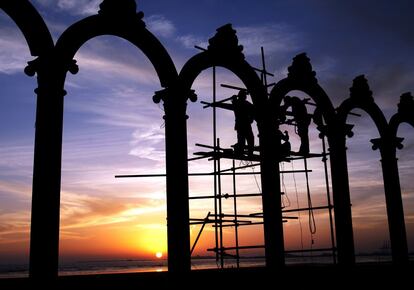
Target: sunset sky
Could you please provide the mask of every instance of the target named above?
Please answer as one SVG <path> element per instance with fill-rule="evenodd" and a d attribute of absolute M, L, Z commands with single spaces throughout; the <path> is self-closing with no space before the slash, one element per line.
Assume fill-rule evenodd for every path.
<path fill-rule="evenodd" d="M 66 87 L 63 147 L 61 209 L 60 254 L 62 260 L 155 257 L 156 252 L 166 253 L 166 226 L 165 183 L 164 178 L 128 179 L 114 179 L 117 174 L 165 173 L 163 107 L 152 102 L 153 92 L 161 89 L 152 65 L 137 48 L 116 37 L 102 36 L 85 43 L 75 57 L 80 68 L 78 75 L 68 75 Z M 276 82 L 286 77 L 287 68 L 296 54 L 307 52 L 319 81 L 337 107 L 348 96 L 353 77 L 366 74 L 377 103 L 389 119 L 396 111 L 400 94 L 414 89 L 414 35 L 413 31 L 414 3 L 410 0 L 384 1 L 262 0 L 258 1 L 176 0 L 137 0 L 138 10 L 143 11 L 148 29 L 157 36 L 170 54 L 179 72 L 189 58 L 199 52 L 193 45 L 205 47 L 217 28 L 227 23 L 232 23 L 244 48 L 245 59 L 254 66 L 261 67 L 260 46 L 264 46 L 267 69 L 276 75 L 267 82 Z M 32 60 L 24 39 L 14 23 L 1 10 L 0 20 L 0 264 L 28 262 L 35 110 L 36 98 L 33 92 L 37 82 L 23 73 L 26 62 Z M 371 150 L 370 139 L 378 137 L 374 123 L 363 113 L 361 118 L 351 116 L 348 121 L 355 125 L 355 136 L 348 140 L 348 156 L 356 252 L 374 252 L 389 241 L 379 152 Z M 97 12 L 100 0 L 32 0 L 33 4 L 44 18 L 55 40 L 73 23 Z M 188 141 L 189 155 L 199 150 L 194 143 L 212 144 L 211 111 L 203 108 L 199 101 L 212 101 L 212 72 L 208 70 L 200 75 L 193 86 L 199 98 L 188 106 Z M 398 152 L 400 174 L 410 252 L 414 250 L 414 129 L 403 123 L 398 134 L 404 138 L 404 149 Z M 285 205 L 291 208 L 306 206 L 304 174 L 285 174 L 284 179 Z M 299 220 L 290 220 L 285 224 L 287 249 L 301 248 L 300 227 L 305 248 L 311 244 L 307 213 L 302 213 Z M 314 206 L 326 204 L 322 162 L 317 159 L 309 161 L 311 190 Z M 236 142 L 233 113 L 229 111 L 218 111 L 219 136 L 223 145 L 228 147 Z M 315 212 L 317 232 L 313 237 L 315 247 L 329 246 L 328 220 L 326 212 Z M 190 192 L 191 196 L 212 194 L 212 177 L 190 177 Z M 263 234 L 261 226 L 241 229 L 241 245 L 263 244 Z M 260 179 L 238 177 L 237 190 L 241 193 L 256 193 L 260 191 Z M 191 201 L 191 217 L 202 218 L 213 209 L 211 201 Z M 213 228 L 207 227 L 196 250 L 195 255 L 207 255 L 206 248 L 213 246 Z M 244 213 L 261 212 L 260 198 L 247 198 L 239 201 L 239 210 Z M 242 85 L 228 70 L 217 69 L 217 83 Z M 190 163 L 190 172 L 208 172 L 213 169 L 210 161 Z M 321 142 L 313 126 L 311 132 L 311 151 L 321 153 Z M 218 87 L 218 98 L 226 98 L 235 93 L 231 90 Z M 280 165 L 286 170 L 303 168 L 301 161 Z M 223 180 L 223 192 L 232 194 L 229 177 Z M 225 231 L 226 245 L 232 245 L 233 228 Z M 299 148 L 297 137 L 290 128 L 293 149 Z M 232 201 L 224 201 L 225 212 L 232 213 Z M 194 225 L 191 229 L 193 241 L 200 227 Z M 231 165 L 223 161 L 224 168 Z"/>

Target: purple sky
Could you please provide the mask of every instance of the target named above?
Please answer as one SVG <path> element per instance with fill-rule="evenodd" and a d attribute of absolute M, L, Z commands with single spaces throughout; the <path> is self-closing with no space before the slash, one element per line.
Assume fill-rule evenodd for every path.
<path fill-rule="evenodd" d="M 230 22 L 237 31 L 248 62 L 255 66 L 260 66 L 260 46 L 264 47 L 268 69 L 276 75 L 267 82 L 276 82 L 286 76 L 287 68 L 296 54 L 307 51 L 321 85 L 331 98 L 336 107 L 348 97 L 353 78 L 361 73 L 366 75 L 377 103 L 389 119 L 395 112 L 400 94 L 414 89 L 414 36 L 411 22 L 414 17 L 414 3 L 410 1 L 269 1 L 206 1 L 148 1 L 137 1 L 138 9 L 144 11 L 147 26 L 163 43 L 179 71 L 188 59 L 198 52 L 193 45 L 205 46 L 217 27 Z M 115 174 L 154 173 L 164 172 L 164 137 L 162 108 L 152 102 L 153 92 L 160 89 L 158 80 L 151 64 L 139 50 L 122 40 L 107 36 L 94 39 L 82 47 L 75 57 L 81 70 L 76 76 L 68 75 L 66 86 L 62 189 L 62 238 L 68 241 L 86 239 L 84 230 L 116 224 L 122 227 L 123 223 L 134 222 L 145 228 L 165 223 L 165 190 L 163 180 L 115 180 Z M 24 76 L 23 67 L 32 59 L 21 34 L 5 13 L 0 12 L 0 250 L 0 262 L 27 261 L 27 245 L 30 216 L 34 126 L 35 114 L 35 79 Z M 357 251 L 375 251 L 388 239 L 383 190 L 378 151 L 372 151 L 369 139 L 379 137 L 372 121 L 364 113 L 362 118 L 348 118 L 355 125 L 355 135 L 348 143 L 350 178 Z M 56 41 L 61 33 L 74 22 L 95 13 L 100 1 L 74 0 L 33 0 L 33 4 L 43 16 Z M 413 128 L 402 124 L 398 135 L 405 138 L 403 150 L 399 151 L 401 180 L 410 250 L 414 251 L 414 188 L 413 177 L 414 147 Z M 195 151 L 195 143 L 211 144 L 211 112 L 204 109 L 197 103 L 188 105 L 189 154 Z M 235 143 L 232 112 L 219 112 L 219 135 L 225 146 Z M 324 183 L 320 160 L 312 160 L 310 165 L 314 171 L 311 175 L 311 186 L 316 202 L 323 202 Z M 200 75 L 193 87 L 201 100 L 211 101 L 211 70 Z M 190 179 L 191 194 L 204 194 L 211 189 L 211 180 Z M 237 85 L 241 84 L 231 73 L 223 69 L 218 69 L 217 82 Z M 212 204 L 191 203 L 192 216 L 204 217 Z M 286 185 L 293 207 L 297 206 L 293 176 L 286 176 Z M 239 183 L 240 189 L 249 192 L 258 190 L 255 180 L 246 178 Z M 191 171 L 211 170 L 211 164 L 201 162 L 189 165 Z M 314 152 L 320 152 L 320 141 L 312 129 L 311 148 Z M 235 92 L 219 87 L 217 96 L 224 99 Z M 260 208 L 258 200 L 244 203 L 245 210 Z M 326 232 L 326 216 L 320 214 L 321 236 Z M 303 176 L 297 176 L 297 187 L 303 195 Z M 146 214 L 154 215 L 154 219 L 140 221 L 139 217 Z M 307 230 L 307 216 L 302 216 L 303 227 Z M 288 232 L 292 234 L 297 225 L 293 224 Z M 296 149 L 295 138 L 292 132 L 292 144 Z M 302 164 L 294 163 L 294 168 L 301 168 Z M 16 253 L 10 254 L 10 249 L 18 249 Z M 113 209 L 107 210 L 107 205 L 113 205 Z M 284 164 L 289 169 L 293 164 Z M 327 239 L 319 238 L 322 244 Z"/>

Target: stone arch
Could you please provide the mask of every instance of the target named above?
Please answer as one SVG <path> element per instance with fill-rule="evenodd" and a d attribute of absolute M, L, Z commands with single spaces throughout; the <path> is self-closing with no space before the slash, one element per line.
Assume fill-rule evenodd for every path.
<path fill-rule="evenodd" d="M 338 121 L 338 117 L 335 109 L 330 99 L 318 82 L 316 78 L 316 74 L 313 70 L 309 59 L 304 52 L 295 57 L 292 64 L 288 69 L 288 74 L 287 78 L 280 80 L 273 88 L 270 94 L 270 106 L 273 110 L 273 114 L 279 114 L 279 109 L 284 96 L 290 92 L 295 90 L 303 92 L 313 99 L 317 107 L 314 114 L 314 121 L 322 136 L 327 136 L 329 145 L 331 169 L 332 188 L 335 216 L 335 225 L 338 259 L 339 263 L 345 265 L 353 265 L 355 260 L 353 239 L 352 220 L 350 204 L 349 185 L 347 166 L 346 162 L 345 139 L 345 134 L 347 134 L 347 128 L 341 125 Z"/>
<path fill-rule="evenodd" d="M 345 127 L 347 117 L 353 109 L 358 108 L 366 112 L 375 124 L 379 134 L 380 138 L 370 140 L 373 144 L 372 148 L 381 150 L 380 151 L 386 204 L 389 230 L 393 262 L 399 264 L 408 262 L 408 252 L 402 200 L 401 193 L 396 155 L 396 148 L 400 146 L 401 141 L 396 136 L 396 132 L 392 133 L 393 130 L 391 124 L 389 125 L 383 113 L 374 100 L 372 92 L 369 87 L 368 82 L 364 75 L 360 75 L 353 80 L 353 85 L 350 89 L 350 97 L 342 103 L 338 109 L 339 122 Z M 410 121 L 409 114 L 396 115 L 395 121 L 391 122 L 396 124 L 402 120 L 406 120 Z M 398 128 L 398 125 L 393 126 Z"/>
<path fill-rule="evenodd" d="M 313 70 L 309 59 L 304 52 L 293 58 L 292 64 L 288 69 L 288 77 L 279 81 L 273 88 L 270 94 L 270 101 L 274 112 L 277 111 L 285 95 L 294 90 L 301 91 L 305 93 L 314 100 L 324 120 L 327 125 L 334 123 L 336 118 L 335 110 L 331 101 L 325 91 L 318 83 L 316 78 L 316 74 Z"/>
<path fill-rule="evenodd" d="M 107 7 L 101 4 L 101 9 L 98 14 L 86 18 L 72 25 L 61 35 L 56 44 L 56 59 L 60 64 L 62 69 L 70 69 L 73 64 L 73 58 L 78 50 L 82 46 L 89 40 L 95 37 L 103 35 L 111 35 L 119 37 L 126 40 L 134 45 L 144 53 L 153 65 L 159 78 L 162 87 L 167 87 L 176 81 L 177 73 L 173 61 L 164 47 L 154 35 L 145 28 L 145 24 L 143 20 L 143 13 L 127 10 L 128 6 L 118 12 L 109 10 L 112 7 Z M 119 3 L 117 7 L 122 7 Z"/>
<path fill-rule="evenodd" d="M 390 132 L 391 136 L 396 137 L 397 135 L 398 128 L 401 123 L 407 123 L 411 125 L 414 129 L 414 117 L 413 113 L 414 109 L 414 100 L 412 95 L 409 91 L 405 93 L 400 96 L 400 101 L 398 105 L 398 112 L 394 115 L 391 117 L 389 125 L 390 127 Z"/>
<path fill-rule="evenodd" d="M 386 137 L 388 128 L 388 123 L 384 115 L 381 110 L 375 102 L 369 87 L 367 80 L 364 75 L 362 75 L 355 78 L 353 82 L 353 85 L 350 89 L 350 98 L 349 98 L 342 102 L 338 109 L 338 113 L 339 121 L 345 124 L 348 116 L 350 112 L 354 109 L 358 108 L 366 112 L 370 117 L 375 124 L 379 133 L 381 137 Z"/>
<path fill-rule="evenodd" d="M 43 164 L 46 158 L 46 153 L 39 159 L 39 143 L 44 143 L 48 139 L 43 136 L 39 136 L 38 124 L 42 122 L 42 112 L 49 110 L 45 106 L 45 102 L 38 98 L 36 106 L 37 107 L 36 120 L 36 133 L 34 151 L 34 156 L 32 196 L 32 203 L 30 241 L 30 266 L 29 275 L 33 276 L 35 272 L 48 276 L 48 273 L 57 273 L 57 264 L 58 248 L 56 245 L 56 230 L 59 226 L 59 218 L 49 220 L 49 216 L 42 214 L 43 203 L 40 197 L 43 193 L 39 186 L 39 176 L 43 175 L 45 181 L 47 173 L 44 169 Z M 31 55 L 37 57 L 35 60 L 30 61 L 24 71 L 27 75 L 33 76 L 37 73 L 37 79 L 38 85 L 44 78 L 46 73 L 38 67 L 39 60 L 47 57 L 54 50 L 54 43 L 50 33 L 42 17 L 30 2 L 25 0 L 7 0 L 0 2 L 0 8 L 4 10 L 16 24 L 23 34 L 29 48 Z M 54 238 L 50 239 L 44 239 L 43 234 L 50 232 Z M 48 186 L 42 180 L 44 190 Z M 45 199 L 49 198 L 45 195 Z"/>
<path fill-rule="evenodd" d="M 204 70 L 216 66 L 225 68 L 232 72 L 243 82 L 250 94 L 255 108 L 258 113 L 257 125 L 258 125 L 261 162 L 264 221 L 265 247 L 266 264 L 268 268 L 284 265 L 284 254 L 283 231 L 279 182 L 279 169 L 275 153 L 275 149 L 277 145 L 274 139 L 274 121 L 269 109 L 267 93 L 260 79 L 254 70 L 245 59 L 242 52 L 243 48 L 238 42 L 236 31 L 231 27 L 231 23 L 217 29 L 216 35 L 210 39 L 208 49 L 192 57 L 184 66 L 179 75 L 179 88 L 185 94 L 189 94 L 192 85 L 197 76 Z"/>
<path fill-rule="evenodd" d="M 36 202 L 32 210 L 32 229 L 33 235 L 31 251 L 30 276 L 40 278 L 53 278 L 57 276 L 58 262 L 60 199 L 63 118 L 64 97 L 66 93 L 64 89 L 66 75 L 68 71 L 74 74 L 78 73 L 78 67 L 73 57 L 79 48 L 90 39 L 102 35 L 112 35 L 125 39 L 143 51 L 153 65 L 160 80 L 161 86 L 166 87 L 172 86 L 176 82 L 177 74 L 175 67 L 168 53 L 159 41 L 145 28 L 145 24 L 142 20 L 143 12 L 136 12 L 135 0 L 118 1 L 106 0 L 101 3 L 98 15 L 88 17 L 74 24 L 67 29 L 58 40 L 54 49 L 35 61 L 29 64 L 28 71 L 38 74 L 39 85 L 36 91 L 38 98 L 38 103 L 36 127 L 35 163 L 33 183 L 33 198 Z M 187 183 L 186 157 L 182 158 L 187 149 L 185 143 L 175 136 L 175 138 L 167 138 L 166 144 L 167 182 L 167 200 L 173 200 L 173 195 L 178 192 L 185 191 Z M 180 125 L 178 118 L 170 118 L 166 109 L 166 136 L 174 135 Z M 169 263 L 169 270 L 180 270 L 181 256 Z M 174 216 L 181 215 L 176 209 L 169 216 L 169 226 L 174 220 Z M 169 244 L 184 244 L 181 238 Z M 170 257 L 175 257 L 173 249 Z M 174 95 L 167 98 L 173 100 Z M 176 169 L 170 165 L 175 163 Z M 42 242 L 48 240 L 47 244 Z"/>

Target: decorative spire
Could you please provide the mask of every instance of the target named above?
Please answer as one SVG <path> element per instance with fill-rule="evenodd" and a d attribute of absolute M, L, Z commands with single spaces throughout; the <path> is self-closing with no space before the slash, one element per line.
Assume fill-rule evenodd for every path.
<path fill-rule="evenodd" d="M 407 92 L 403 94 L 402 94 L 400 98 L 400 101 L 398 105 L 398 113 L 407 118 L 414 118 L 412 117 L 414 114 L 414 100 L 412 95 L 411 92 Z"/>
<path fill-rule="evenodd" d="M 293 60 L 292 65 L 288 67 L 288 78 L 293 79 L 297 81 L 304 82 L 308 82 L 317 83 L 316 74 L 313 70 L 310 60 L 307 56 L 306 53 L 301 53 L 294 57 Z"/>
<path fill-rule="evenodd" d="M 238 44 L 238 38 L 236 34 L 236 30 L 233 29 L 231 24 L 227 24 L 215 30 L 217 31 L 214 37 L 210 38 L 209 41 L 208 51 L 219 54 L 228 56 L 229 55 L 236 55 L 241 56 L 244 60 L 243 50 L 243 46 Z"/>
<path fill-rule="evenodd" d="M 361 75 L 354 78 L 352 87 L 350 89 L 350 97 L 355 100 L 359 102 L 374 102 L 373 95 L 372 91 L 371 91 L 367 80 L 364 75 Z"/>
<path fill-rule="evenodd" d="M 135 0 L 105 0 L 98 6 L 100 7 L 99 14 L 102 15 L 121 18 L 130 17 L 135 17 L 137 14 L 139 18 L 143 18 L 144 15 L 143 12 L 136 12 L 137 8 L 137 4 L 136 4 Z"/>

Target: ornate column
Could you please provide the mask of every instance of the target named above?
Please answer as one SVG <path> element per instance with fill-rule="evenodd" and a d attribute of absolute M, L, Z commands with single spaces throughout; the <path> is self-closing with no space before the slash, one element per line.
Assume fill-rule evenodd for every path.
<path fill-rule="evenodd" d="M 353 232 L 352 217 L 350 195 L 346 148 L 346 137 L 353 137 L 352 131 L 353 125 L 346 124 L 346 117 L 343 121 L 336 111 L 329 121 L 322 118 L 324 108 L 318 107 L 317 113 L 315 110 L 314 120 L 320 133 L 320 137 L 327 136 L 329 147 L 331 174 L 332 190 L 334 210 L 335 230 L 336 243 L 338 259 L 338 264 L 342 266 L 351 266 L 355 264 L 355 254 Z"/>
<path fill-rule="evenodd" d="M 407 240 L 401 189 L 398 168 L 398 160 L 396 157 L 396 149 L 403 149 L 402 141 L 405 139 L 396 136 L 398 127 L 401 122 L 406 122 L 414 124 L 414 119 L 413 115 L 414 109 L 414 101 L 411 93 L 406 93 L 401 96 L 400 102 L 398 105 L 398 113 L 391 118 L 389 129 L 386 136 L 371 140 L 373 150 L 379 149 L 381 154 L 381 162 L 383 174 L 389 230 L 393 263 L 399 265 L 407 265 L 409 261 Z"/>
<path fill-rule="evenodd" d="M 193 91 L 188 92 L 186 97 L 183 97 L 183 93 L 177 88 L 169 88 L 156 92 L 153 98 L 154 102 L 158 103 L 163 99 L 165 112 L 165 140 L 166 144 L 167 204 L 168 268 L 169 272 L 176 273 L 185 273 L 191 271 L 190 242 L 189 213 L 188 161 L 187 144 L 187 121 L 188 117 L 186 114 L 187 98 L 189 95 L 191 100 L 195 101 L 196 97 Z"/>
<path fill-rule="evenodd" d="M 335 232 L 338 258 L 339 265 L 350 266 L 355 263 L 355 256 L 351 207 L 347 160 L 346 147 L 346 135 L 351 134 L 350 129 L 345 123 L 344 127 L 337 123 L 337 126 L 328 126 L 327 133 L 329 146 L 332 186 L 332 189 L 334 208 Z"/>
<path fill-rule="evenodd" d="M 37 280 L 48 280 L 57 278 L 58 270 L 59 240 L 60 196 L 61 174 L 62 135 L 63 125 L 63 106 L 65 93 L 63 86 L 64 75 L 57 73 L 55 58 L 51 54 L 31 61 L 24 71 L 30 76 L 38 75 L 38 87 L 35 91 L 37 98 L 36 120 L 33 175 L 31 228 L 30 237 L 30 261 L 29 276 Z M 78 69 L 74 61 L 67 67 L 71 72 L 76 73 Z"/>

